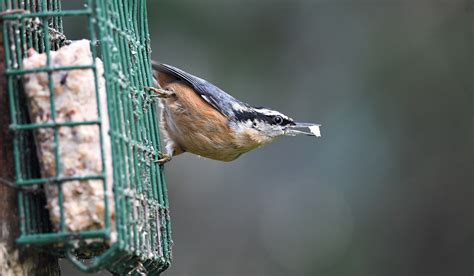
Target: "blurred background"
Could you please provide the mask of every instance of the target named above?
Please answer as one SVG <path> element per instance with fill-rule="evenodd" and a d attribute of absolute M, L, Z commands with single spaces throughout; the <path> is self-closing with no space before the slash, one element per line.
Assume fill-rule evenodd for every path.
<path fill-rule="evenodd" d="M 276 109 L 300 121 L 322 123 L 322 138 L 302 137 L 283 138 L 268 146 L 249 153 L 230 163 L 217 162 L 188 154 L 179 156 L 166 166 L 172 217 L 174 262 L 164 275 L 425 275 L 453 276 L 473 274 L 474 225 L 473 220 L 473 97 L 474 2 L 470 0 L 389 0 L 385 1 L 363 0 L 241 0 L 161 0 L 149 2 L 148 10 L 154 59 L 174 65 L 212 82 L 243 101 Z M 81 275 L 64 260 L 62 266 L 64 275 Z M 70 30 L 70 37 L 82 38 L 82 25 L 76 24 Z"/>

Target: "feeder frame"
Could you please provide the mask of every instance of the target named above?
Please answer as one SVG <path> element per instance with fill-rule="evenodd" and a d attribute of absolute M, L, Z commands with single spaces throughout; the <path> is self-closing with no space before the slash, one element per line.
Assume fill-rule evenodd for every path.
<path fill-rule="evenodd" d="M 159 159 L 160 141 L 155 99 L 144 87 L 153 86 L 150 56 L 150 43 L 145 0 L 87 0 L 83 9 L 61 10 L 60 0 L 1 0 L 0 6 L 5 53 L 5 70 L 11 119 L 10 129 L 13 135 L 13 146 L 15 173 L 15 184 L 19 187 L 36 187 L 40 191 L 42 185 L 57 185 L 60 214 L 59 230 L 55 231 L 51 226 L 44 194 L 20 189 L 18 194 L 21 236 L 16 240 L 19 244 L 36 246 L 68 258 L 82 271 L 91 272 L 106 268 L 115 273 L 139 273 L 139 268 L 151 275 L 159 274 L 169 266 L 171 259 L 171 231 L 166 183 L 163 173 L 163 167 L 153 161 Z M 115 211 L 115 230 L 111 222 L 109 197 L 104 196 L 105 216 L 105 228 L 101 229 L 74 232 L 68 231 L 65 225 L 62 184 L 69 181 L 99 180 L 103 182 L 104 194 L 107 195 L 105 158 L 112 158 L 113 192 Z M 100 130 L 102 173 L 95 175 L 62 176 L 59 149 L 59 128 L 93 125 L 103 128 L 103 116 L 109 116 L 112 156 L 104 156 L 102 131 Z M 57 122 L 52 75 L 55 71 L 92 70 L 94 76 L 98 119 L 93 121 L 77 122 Z M 63 34 L 63 19 L 65 17 L 86 17 L 88 33 L 91 44 L 92 65 L 53 67 L 51 63 L 51 51 L 56 50 L 68 42 Z M 23 75 L 47 72 L 50 95 L 51 122 L 39 124 L 30 122 L 22 82 Z M 53 130 L 56 175 L 52 177 L 41 177 L 35 148 L 33 132 L 41 128 Z M 22 61 L 29 47 L 47 55 L 47 66 L 28 70 L 22 68 Z M 108 114 L 103 114 L 100 108 L 96 57 L 102 58 L 107 98 Z M 116 243 L 110 244 L 114 229 L 117 235 Z M 93 257 L 87 266 L 83 260 L 86 257 Z M 99 241 L 85 245 L 86 241 Z"/>

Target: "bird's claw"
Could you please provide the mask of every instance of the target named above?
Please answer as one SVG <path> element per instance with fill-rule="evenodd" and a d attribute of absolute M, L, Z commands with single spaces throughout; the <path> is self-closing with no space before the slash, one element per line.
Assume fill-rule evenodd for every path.
<path fill-rule="evenodd" d="M 169 98 L 174 96 L 177 94 L 173 91 L 167 90 L 161 88 L 149 87 L 145 87 L 146 90 L 151 91 L 155 93 L 157 97 L 162 98 Z"/>
<path fill-rule="evenodd" d="M 165 154 L 160 152 L 159 155 L 159 159 L 154 161 L 160 165 L 162 165 L 170 161 L 171 161 L 172 157 L 171 155 Z"/>

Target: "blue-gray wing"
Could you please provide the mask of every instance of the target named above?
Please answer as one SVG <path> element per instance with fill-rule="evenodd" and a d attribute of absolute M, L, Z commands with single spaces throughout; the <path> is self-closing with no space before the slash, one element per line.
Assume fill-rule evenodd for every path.
<path fill-rule="evenodd" d="M 248 108 L 248 105 L 236 99 L 208 81 L 202 79 L 170 65 L 152 62 L 153 69 L 159 72 L 173 76 L 173 77 L 184 81 L 188 83 L 202 98 L 204 100 L 226 117 L 231 118 L 235 115 L 235 110 L 243 110 Z"/>

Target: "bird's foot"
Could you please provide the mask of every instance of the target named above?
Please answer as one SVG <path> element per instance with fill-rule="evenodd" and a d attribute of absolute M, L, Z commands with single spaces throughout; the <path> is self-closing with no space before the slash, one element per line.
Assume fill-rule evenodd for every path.
<path fill-rule="evenodd" d="M 159 152 L 158 155 L 159 155 L 159 159 L 154 161 L 160 165 L 162 165 L 170 161 L 171 161 L 172 157 L 171 155 L 167 154 L 166 154 Z"/>
<path fill-rule="evenodd" d="M 173 91 L 167 90 L 161 88 L 149 87 L 145 87 L 146 90 L 151 91 L 155 93 L 157 97 L 162 98 L 168 98 L 173 97 L 177 94 Z"/>

